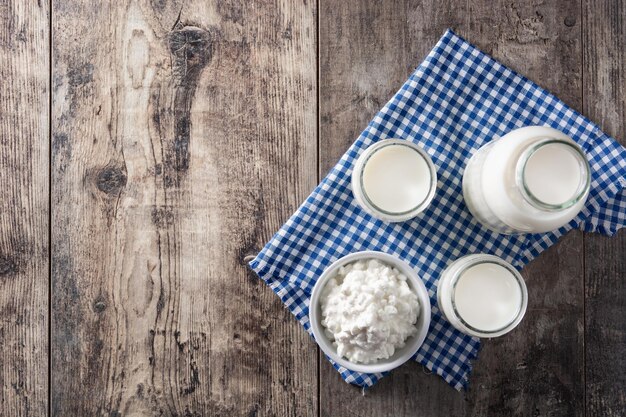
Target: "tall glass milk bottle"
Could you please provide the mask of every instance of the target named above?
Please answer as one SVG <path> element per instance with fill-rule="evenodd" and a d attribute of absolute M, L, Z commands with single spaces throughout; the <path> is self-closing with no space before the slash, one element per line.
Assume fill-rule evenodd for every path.
<path fill-rule="evenodd" d="M 569 137 L 556 129 L 540 126 L 531 126 L 514 130 L 482 147 L 472 156 L 465 169 L 463 177 L 463 193 L 465 202 L 473 216 L 486 227 L 494 231 L 507 234 L 524 233 L 539 233 L 557 229 L 572 220 L 581 210 L 589 193 L 590 183 L 590 168 L 586 156 L 577 144 Z"/>

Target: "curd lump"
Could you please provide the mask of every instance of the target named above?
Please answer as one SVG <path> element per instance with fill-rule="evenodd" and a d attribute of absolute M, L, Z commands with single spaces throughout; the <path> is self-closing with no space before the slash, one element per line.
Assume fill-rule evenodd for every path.
<path fill-rule="evenodd" d="M 378 260 L 371 259 L 354 262 L 341 267 L 335 276 L 328 281 L 321 295 L 322 325 L 328 338 L 332 341 L 337 350 L 338 355 L 346 358 L 353 363 L 371 363 L 391 357 L 396 350 L 404 346 L 406 339 L 417 333 L 416 323 L 419 313 L 419 303 L 417 295 L 412 291 L 407 282 L 407 277 L 398 270 Z"/>

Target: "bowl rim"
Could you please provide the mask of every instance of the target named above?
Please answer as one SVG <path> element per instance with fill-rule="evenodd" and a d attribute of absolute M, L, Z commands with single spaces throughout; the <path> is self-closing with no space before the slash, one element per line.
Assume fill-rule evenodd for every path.
<path fill-rule="evenodd" d="M 336 260 L 323 271 L 312 290 L 309 307 L 309 320 L 312 333 L 315 340 L 325 354 L 337 364 L 351 371 L 366 373 L 380 373 L 389 371 L 398 367 L 412 358 L 423 344 L 427 336 L 431 319 L 431 304 L 427 289 L 415 270 L 405 261 L 393 255 L 379 251 L 366 250 L 348 254 Z M 412 340 L 410 347 L 399 357 L 389 362 L 368 364 L 354 363 L 338 355 L 335 348 L 325 334 L 321 323 L 321 319 L 318 315 L 318 307 L 321 293 L 327 282 L 338 268 L 348 263 L 364 259 L 378 259 L 397 268 L 405 274 L 420 303 L 420 315 L 423 319 L 423 327 L 418 329 L 418 333 L 408 340 Z"/>

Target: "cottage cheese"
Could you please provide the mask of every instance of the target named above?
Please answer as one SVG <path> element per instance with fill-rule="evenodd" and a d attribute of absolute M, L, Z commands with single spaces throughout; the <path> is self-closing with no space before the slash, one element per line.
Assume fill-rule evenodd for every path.
<path fill-rule="evenodd" d="M 388 358 L 394 354 L 395 350 L 404 346 L 407 338 L 417 333 L 416 323 L 419 313 L 419 302 L 416 294 L 408 285 L 406 276 L 396 269 L 373 258 L 348 264 L 340 268 L 336 276 L 328 281 L 321 295 L 322 324 L 328 337 L 333 343 L 339 355 L 355 363 L 373 363 L 379 360 Z"/>

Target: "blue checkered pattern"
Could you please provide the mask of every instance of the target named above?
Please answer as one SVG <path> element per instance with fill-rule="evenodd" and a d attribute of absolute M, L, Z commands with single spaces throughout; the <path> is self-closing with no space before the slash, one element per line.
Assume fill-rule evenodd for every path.
<path fill-rule="evenodd" d="M 340 257 L 356 251 L 377 250 L 393 254 L 412 265 L 426 284 L 432 302 L 432 323 L 426 340 L 414 359 L 458 389 L 467 386 L 472 361 L 477 355 L 480 341 L 456 330 L 444 319 L 437 306 L 436 293 L 438 279 L 445 266 L 459 257 L 474 253 L 490 253 L 503 258 L 520 269 L 570 230 L 576 228 L 610 234 L 626 224 L 626 150 L 605 134 L 594 124 L 530 81 L 508 69 L 448 30 L 427 57 L 396 94 L 374 118 L 327 176 L 249 265 L 272 288 L 309 333 L 308 306 L 310 292 L 317 278 L 328 265 Z M 517 128 L 529 125 L 546 125 L 560 130 L 576 140 L 587 154 L 593 174 L 590 196 L 582 212 L 566 226 L 550 233 L 512 236 L 501 235 L 485 229 L 472 218 L 463 201 L 461 183 L 464 166 L 474 151 L 489 141 Z M 354 201 L 350 183 L 353 164 L 363 150 L 384 138 L 401 138 L 418 144 L 427 151 L 436 165 L 439 180 L 436 194 L 430 207 L 418 217 L 407 222 L 392 224 L 375 219 L 363 211 Z M 363 386 L 374 385 L 383 375 L 352 372 L 333 364 L 347 382 Z"/>

